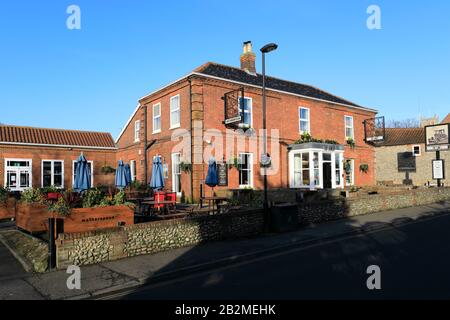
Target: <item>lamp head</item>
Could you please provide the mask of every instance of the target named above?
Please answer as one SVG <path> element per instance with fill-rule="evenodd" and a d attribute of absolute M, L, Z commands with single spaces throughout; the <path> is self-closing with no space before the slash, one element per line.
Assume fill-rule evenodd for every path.
<path fill-rule="evenodd" d="M 278 47 L 278 45 L 274 43 L 270 43 L 266 45 L 259 50 L 263 53 L 268 53 L 277 49 Z"/>

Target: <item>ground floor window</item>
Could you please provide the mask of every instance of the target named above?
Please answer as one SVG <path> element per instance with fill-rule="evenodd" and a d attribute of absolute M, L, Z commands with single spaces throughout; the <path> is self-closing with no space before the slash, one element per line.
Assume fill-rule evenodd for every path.
<path fill-rule="evenodd" d="M 22 191 L 28 188 L 32 187 L 32 159 L 5 159 L 5 187 L 9 188 L 12 191 Z"/>
<path fill-rule="evenodd" d="M 172 154 L 172 191 L 174 192 L 181 193 L 181 169 L 180 165 L 181 161 L 181 154 L 179 153 L 176 153 Z"/>
<path fill-rule="evenodd" d="M 346 185 L 351 186 L 355 185 L 354 184 L 354 159 L 346 159 L 344 164 L 346 180 Z"/>
<path fill-rule="evenodd" d="M 253 155 L 249 153 L 240 153 L 239 156 L 239 184 L 240 188 L 253 187 Z"/>
<path fill-rule="evenodd" d="M 88 161 L 88 167 L 91 174 L 91 189 L 94 185 L 94 173 L 93 175 L 94 162 L 92 161 Z M 76 177 L 76 173 L 77 165 L 78 167 L 77 161 L 73 161 L 72 172 L 72 185 L 74 184 Z"/>
<path fill-rule="evenodd" d="M 307 148 L 303 149 L 289 151 L 289 173 L 290 187 L 293 188 L 326 189 L 343 187 L 342 173 L 343 161 L 343 153 L 341 150 L 335 151 L 329 151 L 317 149 L 310 149 Z"/>
<path fill-rule="evenodd" d="M 64 188 L 64 162 L 59 160 L 42 160 L 42 187 L 49 187 L 53 186 L 57 188 Z"/>

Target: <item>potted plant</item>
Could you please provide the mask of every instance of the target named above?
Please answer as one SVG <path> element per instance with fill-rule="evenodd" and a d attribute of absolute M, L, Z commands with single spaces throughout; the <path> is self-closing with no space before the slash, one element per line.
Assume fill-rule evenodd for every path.
<path fill-rule="evenodd" d="M 0 220 L 7 219 L 13 219 L 15 216 L 15 199 L 9 196 L 9 190 L 6 188 L 0 187 Z"/>
<path fill-rule="evenodd" d="M 360 171 L 364 173 L 368 173 L 369 169 L 369 165 L 367 164 L 360 164 Z"/>
<path fill-rule="evenodd" d="M 192 170 L 192 164 L 190 163 L 185 162 L 181 162 L 180 165 L 180 170 L 185 173 L 190 173 Z"/>
<path fill-rule="evenodd" d="M 112 174 L 116 172 L 116 169 L 110 166 L 106 165 L 105 165 L 101 167 L 101 172 L 102 174 L 107 175 Z"/>
<path fill-rule="evenodd" d="M 353 149 L 356 147 L 356 144 L 353 138 L 348 138 L 347 141 L 346 141 L 349 146 Z"/>
<path fill-rule="evenodd" d="M 48 206 L 46 202 L 45 196 L 41 190 L 33 188 L 30 188 L 22 192 L 20 201 L 17 205 L 16 216 L 16 223 L 17 227 L 22 229 L 31 233 L 36 233 L 45 232 L 47 229 L 46 222 L 49 217 Z"/>

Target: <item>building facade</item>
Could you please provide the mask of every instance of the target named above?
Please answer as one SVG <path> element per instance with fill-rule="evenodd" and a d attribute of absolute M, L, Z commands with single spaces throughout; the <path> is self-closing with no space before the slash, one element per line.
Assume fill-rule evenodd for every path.
<path fill-rule="evenodd" d="M 93 186 L 114 184 L 114 175 L 103 174 L 101 169 L 105 166 L 115 167 L 116 157 L 116 149 L 113 139 L 109 133 L 88 132 L 67 130 L 36 128 L 0 125 L 0 184 L 8 188 L 12 191 L 22 191 L 28 188 L 35 187 L 40 188 L 53 186 L 57 188 L 66 189 L 72 188 L 75 175 L 76 161 L 82 152 L 90 164 L 92 174 L 91 181 Z"/>
<path fill-rule="evenodd" d="M 437 181 L 432 179 L 432 161 L 436 159 L 436 152 L 426 152 L 425 145 L 425 130 L 422 126 L 421 128 L 386 128 L 385 136 L 385 140 L 377 146 L 375 150 L 376 160 L 376 178 L 377 184 L 386 185 L 412 185 L 417 186 L 436 185 Z M 450 151 L 442 151 L 440 156 L 444 161 L 445 171 L 447 175 L 450 173 Z M 449 185 L 450 181 L 448 175 L 442 182 L 445 186 Z M 442 123 L 450 123 L 450 114 L 441 122 Z M 422 123 L 422 125 L 428 125 L 431 123 Z"/>
<path fill-rule="evenodd" d="M 135 164 L 135 175 L 138 180 L 148 182 L 151 174 L 151 164 L 154 156 L 159 155 L 163 159 L 166 181 L 166 187 L 188 198 L 198 199 L 206 177 L 208 159 L 213 155 L 218 162 L 231 164 L 238 163 L 227 170 L 227 185 L 216 187 L 215 191 L 244 188 L 262 189 L 263 185 L 260 162 L 262 151 L 260 135 L 262 124 L 262 76 L 255 72 L 255 55 L 252 51 L 250 43 L 245 43 L 241 61 L 241 69 L 214 63 L 202 65 L 186 76 L 140 99 L 138 105 L 116 141 L 119 159 Z M 274 78 L 267 77 L 267 108 L 268 150 L 273 162 L 269 173 L 268 182 L 270 188 L 303 188 L 307 189 L 338 188 L 354 185 L 373 185 L 375 181 L 375 152 L 373 147 L 364 142 L 364 120 L 375 117 L 376 110 L 363 107 L 314 87 Z M 231 92 L 244 92 L 237 98 L 241 119 L 240 126 L 248 130 L 244 132 L 225 126 L 224 97 Z M 300 136 L 308 134 L 313 138 L 298 144 Z M 190 170 L 182 170 L 187 164 Z"/>

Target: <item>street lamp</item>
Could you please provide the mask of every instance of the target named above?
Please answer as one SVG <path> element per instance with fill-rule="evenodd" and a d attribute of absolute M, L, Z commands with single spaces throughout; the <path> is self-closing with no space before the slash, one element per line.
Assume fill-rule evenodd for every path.
<path fill-rule="evenodd" d="M 259 49 L 262 53 L 262 77 L 263 113 L 263 155 L 262 159 L 268 162 L 268 163 L 263 163 L 264 189 L 264 198 L 263 202 L 264 214 L 264 222 L 265 230 L 268 231 L 270 226 L 269 222 L 270 218 L 269 210 L 268 205 L 268 194 L 267 169 L 267 165 L 271 161 L 267 154 L 267 141 L 266 110 L 266 85 L 265 62 L 265 54 L 275 50 L 278 48 L 278 45 L 274 43 L 270 43 Z"/>

